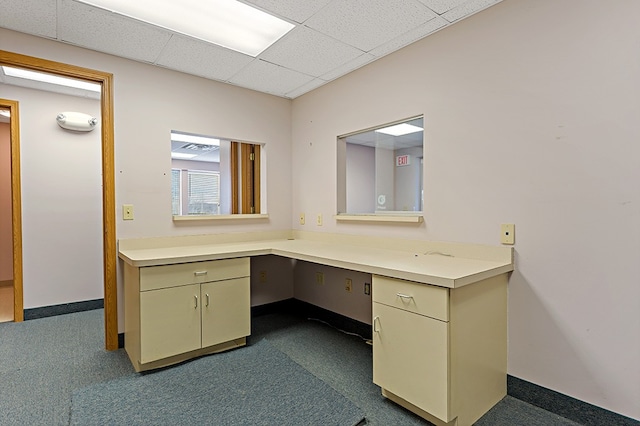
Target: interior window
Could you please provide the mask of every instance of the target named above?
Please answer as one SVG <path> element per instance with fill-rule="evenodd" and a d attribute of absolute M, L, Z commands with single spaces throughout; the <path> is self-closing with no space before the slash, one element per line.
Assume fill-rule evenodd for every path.
<path fill-rule="evenodd" d="M 338 214 L 362 215 L 381 214 L 401 214 L 421 212 L 423 207 L 423 117 L 420 116 L 359 131 L 338 137 L 338 192 L 337 208 Z"/>
<path fill-rule="evenodd" d="M 261 145 L 176 131 L 171 131 L 172 180 L 172 215 L 193 215 L 208 216 L 238 214 L 256 214 L 262 212 L 261 203 Z"/>

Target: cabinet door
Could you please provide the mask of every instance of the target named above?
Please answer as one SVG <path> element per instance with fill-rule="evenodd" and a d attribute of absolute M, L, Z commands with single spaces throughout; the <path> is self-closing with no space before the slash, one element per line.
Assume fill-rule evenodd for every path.
<path fill-rule="evenodd" d="M 446 422 L 450 421 L 449 400 L 448 326 L 449 323 L 378 303 L 373 303 L 373 380 L 376 384 Z"/>
<path fill-rule="evenodd" d="M 202 303 L 202 348 L 250 335 L 250 277 L 246 277 L 201 284 Z"/>
<path fill-rule="evenodd" d="M 140 363 L 146 363 L 201 348 L 200 283 L 183 286 L 140 292 L 140 328 L 141 348 Z"/>

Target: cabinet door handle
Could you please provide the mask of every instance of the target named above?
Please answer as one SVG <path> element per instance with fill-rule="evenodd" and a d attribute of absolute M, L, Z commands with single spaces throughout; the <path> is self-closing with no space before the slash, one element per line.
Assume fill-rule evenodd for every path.
<path fill-rule="evenodd" d="M 375 316 L 373 322 L 373 331 L 377 333 L 379 333 L 380 330 L 379 329 L 377 326 L 377 325 L 379 321 L 379 317 L 377 316 Z"/>
<path fill-rule="evenodd" d="M 210 301 L 210 297 L 208 293 L 204 294 L 206 295 L 206 307 L 209 307 Z"/>
<path fill-rule="evenodd" d="M 403 299 L 413 299 L 413 296 L 400 293 L 397 293 L 397 297 L 399 297 Z"/>
<path fill-rule="evenodd" d="M 206 270 L 204 271 L 196 271 L 194 272 L 194 276 L 202 276 L 207 275 L 208 270 L 207 272 Z"/>
<path fill-rule="evenodd" d="M 198 296 L 196 295 L 194 295 L 195 300 L 195 304 L 194 308 L 195 310 L 198 306 Z"/>

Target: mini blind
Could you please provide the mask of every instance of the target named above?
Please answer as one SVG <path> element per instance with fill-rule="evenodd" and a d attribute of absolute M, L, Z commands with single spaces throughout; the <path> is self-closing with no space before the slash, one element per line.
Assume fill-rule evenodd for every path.
<path fill-rule="evenodd" d="M 219 214 L 220 194 L 220 176 L 219 172 L 196 171 L 190 170 L 188 172 L 188 214 L 197 214 L 208 215 Z"/>
<path fill-rule="evenodd" d="M 181 185 L 180 180 L 180 170 L 176 169 L 171 169 L 171 184 L 172 206 L 172 215 L 181 215 L 180 206 L 180 189 Z"/>

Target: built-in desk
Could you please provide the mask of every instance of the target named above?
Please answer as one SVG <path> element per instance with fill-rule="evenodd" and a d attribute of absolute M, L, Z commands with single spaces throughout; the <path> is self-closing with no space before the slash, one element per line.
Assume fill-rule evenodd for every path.
<path fill-rule="evenodd" d="M 244 345 L 249 332 L 249 258 L 257 256 L 274 255 L 372 274 L 373 379 L 386 397 L 438 425 L 470 425 L 506 395 L 507 331 L 507 289 L 508 273 L 513 270 L 512 248 L 348 236 L 332 234 L 284 233 L 280 236 L 259 233 L 218 236 L 201 236 L 119 241 L 119 256 L 124 261 L 125 289 L 125 348 L 137 371 L 164 366 L 193 357 Z"/>

